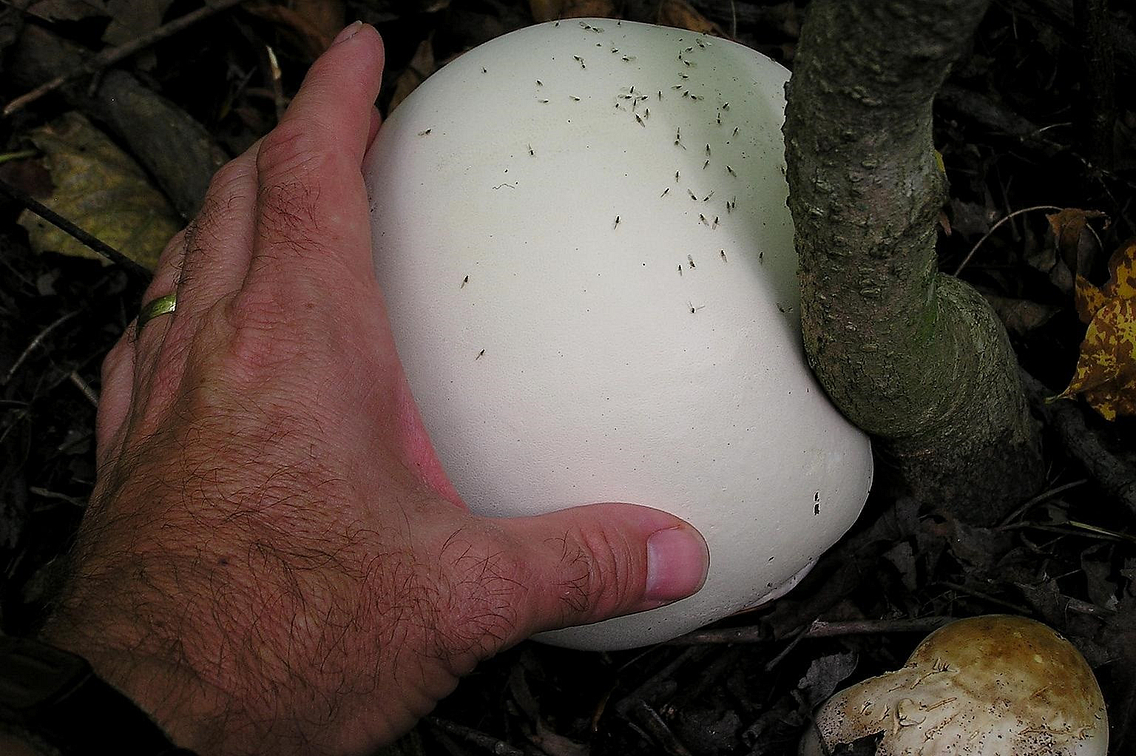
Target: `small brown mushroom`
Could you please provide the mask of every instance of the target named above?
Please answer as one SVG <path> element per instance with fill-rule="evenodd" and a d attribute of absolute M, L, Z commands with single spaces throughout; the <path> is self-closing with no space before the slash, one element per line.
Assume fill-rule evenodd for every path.
<path fill-rule="evenodd" d="M 1088 663 L 1070 643 L 1045 625 L 1020 616 L 990 615 L 956 621 L 932 633 L 915 650 L 903 668 L 862 682 L 835 695 L 821 707 L 801 743 L 800 756 L 828 756 L 840 745 L 882 733 L 876 754 L 883 756 L 1105 756 L 1108 745 L 1107 718 L 1102 694 Z"/>

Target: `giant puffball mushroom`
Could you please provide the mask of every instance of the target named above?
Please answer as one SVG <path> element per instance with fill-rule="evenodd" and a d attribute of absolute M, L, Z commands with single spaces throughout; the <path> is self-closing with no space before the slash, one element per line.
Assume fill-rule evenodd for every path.
<path fill-rule="evenodd" d="M 1042 623 L 1018 616 L 990 615 L 956 621 L 933 632 L 915 650 L 902 669 L 863 681 L 837 694 L 821 707 L 801 743 L 800 756 L 828 756 L 841 744 L 882 733 L 875 756 L 1105 756 L 1108 745 L 1108 725 L 1103 697 L 1090 667 L 1073 645 Z"/>
<path fill-rule="evenodd" d="M 781 137 L 786 70 L 744 46 L 687 31 L 604 19 L 572 19 L 525 28 L 470 50 L 429 78 L 395 110 L 382 128 L 364 166 L 372 203 L 375 266 L 408 380 L 444 470 L 473 512 L 496 516 L 536 514 L 591 502 L 626 501 L 667 509 L 698 527 L 708 543 L 712 564 L 704 587 L 693 597 L 634 616 L 543 634 L 544 641 L 580 648 L 617 649 L 659 642 L 782 594 L 796 583 L 857 518 L 872 480 L 869 440 L 834 409 L 806 366 L 799 328 L 796 270 Z"/>

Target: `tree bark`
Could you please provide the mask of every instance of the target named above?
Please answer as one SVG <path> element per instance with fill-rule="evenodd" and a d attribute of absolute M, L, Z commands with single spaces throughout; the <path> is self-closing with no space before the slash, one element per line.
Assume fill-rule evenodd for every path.
<path fill-rule="evenodd" d="M 968 285 L 937 272 L 935 246 L 939 208 L 945 199 L 946 178 L 932 143 L 932 101 L 949 68 L 967 46 L 989 0 L 816 0 L 809 7 L 790 84 L 785 127 L 790 198 L 800 263 L 802 325 L 809 362 L 832 399 L 852 421 L 873 435 L 882 479 L 924 503 L 944 508 L 968 521 L 989 525 L 1043 484 L 1038 429 L 1031 418 L 1008 337 L 986 301 Z"/>

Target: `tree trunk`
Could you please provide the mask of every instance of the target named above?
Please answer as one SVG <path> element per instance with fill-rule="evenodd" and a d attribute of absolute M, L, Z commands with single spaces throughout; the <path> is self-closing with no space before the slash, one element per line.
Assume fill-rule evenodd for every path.
<path fill-rule="evenodd" d="M 942 507 L 971 522 L 989 524 L 1043 484 L 1038 430 L 1030 415 L 1007 334 L 986 301 L 968 285 L 937 272 L 935 245 L 939 210 L 945 199 L 946 178 L 932 143 L 932 101 L 949 68 L 967 46 L 989 0 L 817 0 L 809 6 L 790 86 L 785 127 L 790 199 L 800 260 L 801 312 L 806 350 L 813 368 L 834 402 L 852 421 L 873 435 L 883 480 L 927 504 Z"/>

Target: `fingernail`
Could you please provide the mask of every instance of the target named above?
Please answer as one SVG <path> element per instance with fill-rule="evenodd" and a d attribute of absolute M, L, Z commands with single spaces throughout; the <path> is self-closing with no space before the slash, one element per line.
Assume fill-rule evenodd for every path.
<path fill-rule="evenodd" d="M 363 23 L 359 19 L 343 29 L 335 38 L 332 43 L 332 47 L 351 38 L 357 34 L 361 30 Z"/>
<path fill-rule="evenodd" d="M 668 602 L 689 596 L 698 590 L 705 581 L 709 563 L 709 555 L 705 543 L 697 533 L 687 528 L 677 527 L 657 531 L 648 538 L 647 545 L 648 554 L 647 567 L 646 598 L 652 601 Z"/>

